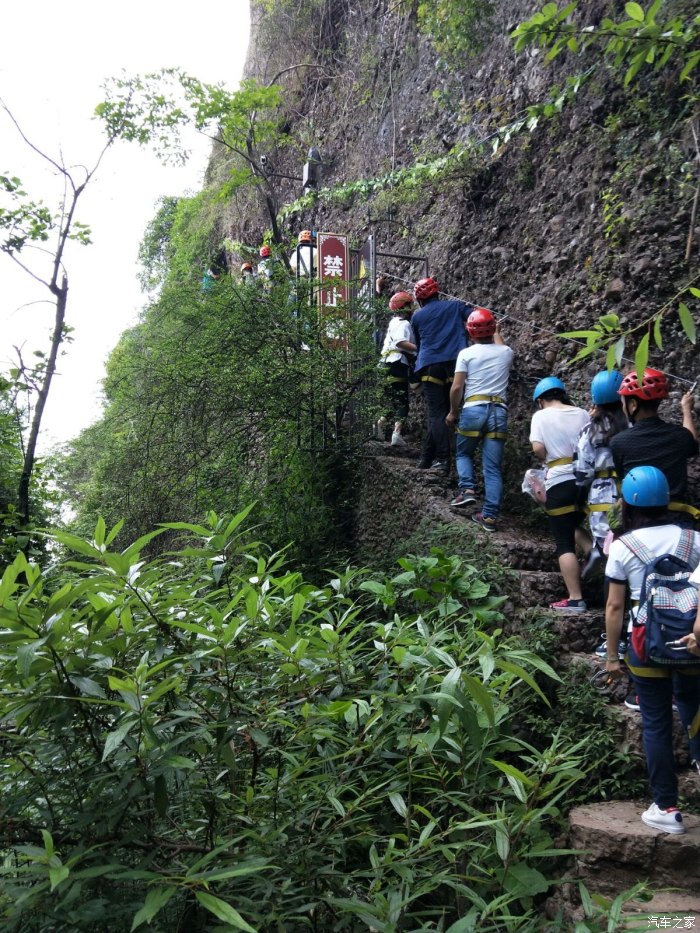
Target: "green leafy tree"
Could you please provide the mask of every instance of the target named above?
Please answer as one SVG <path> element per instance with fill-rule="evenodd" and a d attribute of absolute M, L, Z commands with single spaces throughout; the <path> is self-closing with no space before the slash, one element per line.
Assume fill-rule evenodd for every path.
<path fill-rule="evenodd" d="M 267 167 L 267 160 L 292 142 L 284 127 L 285 118 L 282 110 L 283 88 L 277 81 L 286 72 L 318 66 L 305 63 L 286 68 L 265 85 L 251 79 L 243 80 L 237 92 L 229 92 L 221 86 L 204 83 L 179 69 L 166 69 L 142 76 L 111 79 L 105 86 L 106 97 L 95 110 L 109 135 L 118 132 L 121 138 L 151 147 L 166 161 L 187 159 L 189 152 L 183 147 L 182 130 L 193 127 L 230 153 L 226 177 L 218 192 L 221 197 L 228 197 L 243 189 L 253 189 L 258 193 L 268 215 L 274 242 L 283 243 L 278 221 L 279 209 L 277 175 Z"/>
<path fill-rule="evenodd" d="M 64 196 L 57 210 L 53 211 L 31 197 L 23 190 L 21 180 L 13 176 L 0 175 L 0 190 L 4 195 L 4 205 L 0 205 L 0 251 L 49 292 L 55 308 L 53 327 L 47 353 L 41 353 L 39 362 L 28 368 L 21 364 L 26 387 L 33 390 L 33 408 L 26 439 L 23 445 L 23 463 L 17 489 L 17 508 L 21 521 L 26 525 L 30 520 L 30 489 L 35 466 L 37 441 L 61 345 L 67 334 L 66 314 L 68 298 L 69 278 L 65 262 L 67 245 L 73 240 L 86 245 L 90 240 L 90 229 L 77 219 L 77 211 L 83 194 L 91 181 L 114 137 L 110 136 L 91 169 L 70 170 L 63 161 L 54 159 L 38 148 L 26 137 L 13 115 L 3 103 L 3 109 L 30 150 L 57 172 L 64 185 Z"/>

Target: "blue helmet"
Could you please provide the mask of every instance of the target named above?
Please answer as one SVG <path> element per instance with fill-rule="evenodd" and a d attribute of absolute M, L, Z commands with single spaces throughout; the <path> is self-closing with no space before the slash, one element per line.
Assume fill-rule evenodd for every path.
<path fill-rule="evenodd" d="M 591 385 L 591 393 L 594 404 L 599 405 L 614 403 L 621 401 L 618 390 L 624 378 L 622 374 L 616 370 L 609 371 L 605 370 L 598 373 L 593 379 Z"/>
<path fill-rule="evenodd" d="M 630 470 L 623 480 L 621 488 L 622 497 L 627 504 L 639 507 L 661 507 L 669 505 L 670 495 L 668 482 L 662 471 L 652 466 L 639 466 Z"/>
<path fill-rule="evenodd" d="M 549 376 L 540 380 L 535 387 L 533 394 L 533 400 L 535 401 L 548 391 L 555 389 L 565 391 L 564 383 L 558 378 L 553 376 Z"/>

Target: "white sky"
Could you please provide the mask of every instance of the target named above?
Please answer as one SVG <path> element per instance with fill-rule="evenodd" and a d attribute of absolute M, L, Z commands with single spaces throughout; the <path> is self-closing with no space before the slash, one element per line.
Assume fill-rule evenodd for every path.
<path fill-rule="evenodd" d="M 61 152 L 67 165 L 93 165 L 104 139 L 92 114 L 101 97 L 100 84 L 124 70 L 130 75 L 177 66 L 205 81 L 235 89 L 243 67 L 249 32 L 249 0 L 210 0 L 199 5 L 181 0 L 126 0 L 107 8 L 85 0 L 26 0 L 3 9 L 4 42 L 0 65 L 0 94 L 32 142 L 58 162 Z M 145 301 L 136 279 L 138 246 L 159 197 L 197 191 L 200 186 L 211 144 L 200 137 L 189 163 L 183 168 L 162 167 L 155 155 L 132 144 L 116 143 L 81 200 L 77 219 L 92 228 L 92 246 L 70 245 L 66 263 L 69 275 L 67 322 L 74 328 L 73 344 L 66 344 L 45 412 L 41 448 L 72 437 L 99 415 L 104 362 L 123 330 L 132 325 Z M 36 349 L 47 350 L 54 312 L 50 304 L 29 304 L 51 296 L 0 253 L 0 372 L 11 366 L 14 345 L 20 346 L 26 361 Z M 20 177 L 26 192 L 53 210 L 60 201 L 62 187 L 23 143 L 4 111 L 0 111 L 0 172 Z"/>

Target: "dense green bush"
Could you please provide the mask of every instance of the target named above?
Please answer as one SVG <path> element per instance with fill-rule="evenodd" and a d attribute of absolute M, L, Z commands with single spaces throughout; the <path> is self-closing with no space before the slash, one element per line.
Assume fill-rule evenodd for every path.
<path fill-rule="evenodd" d="M 380 930 L 526 931 L 540 929 L 534 906 L 551 884 L 560 803 L 581 776 L 581 749 L 554 736 L 541 753 L 512 733 L 524 695 L 540 693 L 534 675 L 557 680 L 546 663 L 498 630 L 500 597 L 493 596 L 474 568 L 435 549 L 428 557 L 404 558 L 400 574 L 383 581 L 350 569 L 318 588 L 241 534 L 245 511 L 229 522 L 211 515 L 204 527 L 175 523 L 160 531 L 182 535 L 186 543 L 168 555 L 145 561 L 140 553 L 152 535 L 119 552 L 101 520 L 90 542 L 58 532 L 53 543 L 70 553 L 43 572 L 19 556 L 0 582 L 2 717 L 0 909 L 3 929 L 22 932 L 95 929 L 119 933 L 150 923 L 151 929 Z"/>

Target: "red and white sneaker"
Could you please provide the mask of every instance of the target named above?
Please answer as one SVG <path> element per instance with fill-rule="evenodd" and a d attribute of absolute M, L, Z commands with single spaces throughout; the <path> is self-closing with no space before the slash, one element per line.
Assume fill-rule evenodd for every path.
<path fill-rule="evenodd" d="M 681 812 L 677 808 L 673 807 L 666 809 L 659 808 L 656 803 L 652 803 L 651 805 L 641 816 L 642 821 L 653 829 L 671 834 L 682 834 L 686 832 Z"/>

